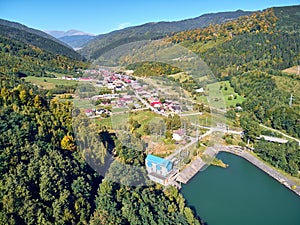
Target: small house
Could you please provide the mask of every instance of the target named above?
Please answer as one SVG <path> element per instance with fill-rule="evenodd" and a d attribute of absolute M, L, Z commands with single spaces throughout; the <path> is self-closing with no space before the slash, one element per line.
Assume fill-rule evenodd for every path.
<path fill-rule="evenodd" d="M 179 129 L 174 131 L 173 132 L 172 138 L 176 141 L 182 141 L 185 135 L 185 130 L 183 129 Z"/>
<path fill-rule="evenodd" d="M 166 184 L 168 180 L 168 176 L 172 171 L 173 167 L 173 163 L 169 160 L 157 156 L 151 155 L 153 154 L 148 154 L 146 158 L 146 163 L 145 161 L 147 171 L 148 173 L 148 177 L 153 181 L 161 184 L 164 185 Z"/>
<path fill-rule="evenodd" d="M 92 109 L 86 109 L 85 112 L 86 116 L 88 116 L 89 117 L 94 115 L 94 113 Z"/>
<path fill-rule="evenodd" d="M 163 104 L 159 101 L 153 101 L 149 104 L 153 107 L 156 108 L 160 108 L 162 105 Z"/>
<path fill-rule="evenodd" d="M 195 90 L 197 94 L 198 93 L 204 93 L 204 89 L 203 88 L 199 88 Z"/>

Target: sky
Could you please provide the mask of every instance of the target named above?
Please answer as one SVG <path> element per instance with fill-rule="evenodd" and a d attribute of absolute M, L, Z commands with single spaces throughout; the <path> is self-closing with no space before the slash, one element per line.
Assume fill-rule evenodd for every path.
<path fill-rule="evenodd" d="M 0 0 L 0 18 L 21 23 L 27 26 L 41 30 L 61 30 L 66 31 L 72 29 L 78 30 L 93 34 L 100 34 L 123 28 L 130 26 L 138 25 L 149 22 L 170 21 L 186 19 L 196 17 L 206 13 L 229 11 L 234 11 L 239 9 L 246 10 L 260 10 L 274 6 L 283 6 L 300 4 L 300 0 L 233 0 L 229 1 L 225 0 L 127 0 L 55 0 Z"/>

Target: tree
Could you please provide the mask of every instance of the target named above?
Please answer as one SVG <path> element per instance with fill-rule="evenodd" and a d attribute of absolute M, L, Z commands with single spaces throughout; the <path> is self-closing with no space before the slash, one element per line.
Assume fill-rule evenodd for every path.
<path fill-rule="evenodd" d="M 61 147 L 62 149 L 74 151 L 76 148 L 75 142 L 73 137 L 69 135 L 66 135 L 66 137 L 65 135 L 61 141 Z"/>
<path fill-rule="evenodd" d="M 166 121 L 166 126 L 168 130 L 175 130 L 180 128 L 181 126 L 181 120 L 179 115 L 177 114 L 176 114 L 172 116 L 170 115 L 169 115 Z"/>

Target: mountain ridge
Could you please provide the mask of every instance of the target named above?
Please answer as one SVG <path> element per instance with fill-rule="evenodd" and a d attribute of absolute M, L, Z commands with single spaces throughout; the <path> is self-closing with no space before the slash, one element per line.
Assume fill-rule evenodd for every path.
<path fill-rule="evenodd" d="M 84 58 L 81 55 L 72 49 L 71 47 L 57 39 L 39 30 L 34 29 L 26 26 L 22 24 L 1 19 L 0 20 L 0 35 L 4 37 L 10 38 L 10 39 L 19 41 L 23 43 L 31 45 L 42 49 L 49 52 L 60 55 L 63 55 L 70 58 L 80 60 Z"/>
<path fill-rule="evenodd" d="M 45 30 L 44 32 L 58 39 L 63 37 L 70 36 L 76 36 L 83 35 L 92 36 L 97 36 L 93 34 L 92 34 L 82 31 L 74 29 L 71 29 L 67 31 L 53 30 Z"/>
<path fill-rule="evenodd" d="M 60 41 L 54 37 L 40 30 L 26 26 L 26 25 L 17 22 L 1 19 L 0 17 L 0 25 L 6 26 L 21 30 L 46 38 L 64 45 L 67 47 L 69 47 L 64 43 Z"/>
<path fill-rule="evenodd" d="M 79 52 L 85 56 L 85 57 L 94 59 L 100 56 L 104 53 L 120 45 L 134 41 L 140 40 L 155 39 L 163 37 L 172 33 L 173 32 L 178 32 L 191 29 L 199 28 L 207 26 L 211 24 L 216 24 L 225 22 L 229 20 L 235 19 L 241 16 L 248 15 L 252 14 L 252 11 L 248 11 L 236 10 L 237 11 L 202 14 L 203 15 L 193 18 L 170 22 L 162 21 L 164 22 L 151 22 L 135 26 L 113 31 L 109 33 L 97 35 L 94 39 L 86 44 Z"/>

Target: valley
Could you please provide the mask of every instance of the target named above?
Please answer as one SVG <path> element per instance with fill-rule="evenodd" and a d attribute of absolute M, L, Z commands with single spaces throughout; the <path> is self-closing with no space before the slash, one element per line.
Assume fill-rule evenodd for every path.
<path fill-rule="evenodd" d="M 276 220 L 267 209 L 262 216 L 255 209 L 255 201 L 271 209 L 276 196 L 278 206 L 290 203 L 294 208 L 275 210 L 279 215 L 278 220 L 294 225 L 299 219 L 296 212 L 300 191 L 300 80 L 299 76 L 300 54 L 300 5 L 290 5 L 251 11 L 240 10 L 205 14 L 196 18 L 167 22 L 156 22 L 133 26 L 98 35 L 94 35 L 76 30 L 60 31 L 49 29 L 46 33 L 15 22 L 0 19 L 0 187 L 0 224 L 181 224 L 186 225 L 223 224 L 255 221 L 261 225 L 265 214 L 267 223 L 276 225 Z M 241 198 L 251 202 L 245 217 L 228 212 L 222 214 L 222 207 L 237 210 L 244 207 Z M 269 191 L 277 194 L 272 201 Z M 214 190 L 218 197 L 214 198 Z M 220 215 L 220 220 L 214 219 Z"/>

